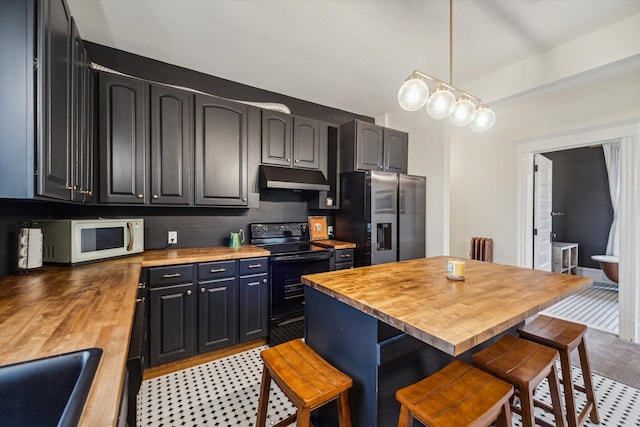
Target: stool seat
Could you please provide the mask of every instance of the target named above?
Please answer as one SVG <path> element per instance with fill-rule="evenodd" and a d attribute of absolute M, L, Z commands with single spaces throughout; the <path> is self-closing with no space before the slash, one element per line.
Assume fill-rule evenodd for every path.
<path fill-rule="evenodd" d="M 511 415 L 509 400 L 513 393 L 513 386 L 491 375 L 461 361 L 456 360 L 432 375 L 411 385 L 396 391 L 396 398 L 401 404 L 401 411 L 398 426 L 403 427 L 411 426 L 414 418 L 431 427 L 488 426 L 498 419 L 497 425 L 511 426 Z"/>
<path fill-rule="evenodd" d="M 521 403 L 520 408 L 511 406 L 515 412 L 521 413 L 524 427 L 531 427 L 537 424 L 547 425 L 543 421 L 535 418 L 533 408 L 534 404 L 553 413 L 557 426 L 564 426 L 565 422 L 560 397 L 559 384 L 554 362 L 558 359 L 558 351 L 533 342 L 509 335 L 505 335 L 494 344 L 472 355 L 471 359 L 476 366 L 514 385 L 520 398 Z M 534 400 L 533 395 L 536 387 L 547 377 L 553 405 L 550 407 Z"/>
<path fill-rule="evenodd" d="M 543 315 L 539 315 L 535 320 L 518 329 L 520 337 L 560 350 L 571 350 L 575 348 L 580 344 L 587 329 L 586 325 L 571 322 Z"/>
<path fill-rule="evenodd" d="M 337 400 L 339 412 L 340 426 L 351 426 L 347 391 L 353 384 L 352 379 L 328 363 L 301 340 L 297 339 L 263 350 L 260 355 L 264 363 L 263 373 L 259 404 L 257 426 L 264 426 L 266 422 L 266 416 L 269 394 L 270 382 L 272 378 L 287 397 L 293 402 L 297 409 L 296 415 L 286 419 L 277 425 L 286 425 L 296 421 L 299 427 L 308 426 L 311 411 L 333 400 Z"/>
<path fill-rule="evenodd" d="M 600 423 L 590 365 L 584 336 L 588 327 L 585 325 L 543 315 L 539 315 L 536 319 L 517 330 L 522 338 L 556 349 L 560 355 L 563 385 L 568 423 L 570 427 L 577 427 L 583 424 L 588 414 L 591 421 L 596 424 Z M 573 383 L 570 353 L 578 347 L 581 369 L 583 374 L 584 386 Z M 578 414 L 576 406 L 574 389 L 585 393 L 587 397 L 587 403 Z"/>

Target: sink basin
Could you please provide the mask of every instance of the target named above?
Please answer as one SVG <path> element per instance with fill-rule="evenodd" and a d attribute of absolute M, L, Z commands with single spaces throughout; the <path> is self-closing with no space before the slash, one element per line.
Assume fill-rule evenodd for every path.
<path fill-rule="evenodd" d="M 13 426 L 76 426 L 79 420 L 103 351 L 97 347 L 0 367 L 0 426 L 6 427 Z"/>

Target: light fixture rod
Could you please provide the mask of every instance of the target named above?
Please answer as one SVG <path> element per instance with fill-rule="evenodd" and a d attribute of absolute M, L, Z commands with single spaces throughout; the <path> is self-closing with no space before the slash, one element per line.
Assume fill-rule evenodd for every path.
<path fill-rule="evenodd" d="M 495 113 L 478 98 L 453 86 L 453 0 L 449 0 L 449 83 L 424 73 L 415 69 L 410 76 L 405 79 L 398 92 L 398 102 L 401 108 L 406 111 L 416 111 L 426 105 L 427 114 L 435 119 L 443 119 L 448 117 L 451 124 L 461 127 L 469 125 L 470 129 L 475 132 L 485 132 L 494 126 L 496 118 Z M 434 92 L 431 96 L 428 81 L 438 84 Z"/>
<path fill-rule="evenodd" d="M 449 43 L 450 41 L 449 52 L 449 84 L 453 86 L 453 0 L 450 0 L 450 13 L 449 28 L 450 38 Z"/>

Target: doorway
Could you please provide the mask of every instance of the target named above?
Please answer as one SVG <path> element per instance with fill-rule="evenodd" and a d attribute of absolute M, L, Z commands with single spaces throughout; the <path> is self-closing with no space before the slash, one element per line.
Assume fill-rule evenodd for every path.
<path fill-rule="evenodd" d="M 637 262 L 640 257 L 640 218 L 637 214 L 640 209 L 640 200 L 637 196 L 637 192 L 640 187 L 640 174 L 638 170 L 640 163 L 640 120 L 632 121 L 590 128 L 527 140 L 517 141 L 518 171 L 517 261 L 519 266 L 531 268 L 533 257 L 533 160 L 534 154 L 588 146 L 598 143 L 619 140 L 621 144 L 621 177 L 620 210 L 618 217 L 620 232 L 620 248 L 619 310 L 620 314 L 619 335 L 621 339 L 633 342 L 640 342 L 640 266 Z"/>
<path fill-rule="evenodd" d="M 619 314 L 617 283 L 610 282 L 602 272 L 597 261 L 592 260 L 592 256 L 606 254 L 611 226 L 614 218 L 604 146 L 599 144 L 585 147 L 534 154 L 534 256 L 533 265 L 535 269 L 592 277 L 593 283 L 589 288 L 567 298 L 542 312 L 555 317 L 585 324 L 592 328 L 618 335 Z M 547 262 L 544 255 L 551 252 Z"/>

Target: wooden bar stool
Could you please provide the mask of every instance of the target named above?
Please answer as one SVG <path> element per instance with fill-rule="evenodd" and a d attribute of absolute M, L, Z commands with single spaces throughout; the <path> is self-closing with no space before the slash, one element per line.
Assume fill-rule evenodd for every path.
<path fill-rule="evenodd" d="M 348 389 L 352 387 L 352 379 L 329 364 L 309 347 L 301 339 L 296 339 L 265 350 L 260 353 L 264 363 L 257 418 L 257 427 L 265 427 L 271 379 L 275 382 L 289 399 L 293 402 L 297 409 L 297 413 L 277 423 L 274 427 L 287 426 L 295 421 L 298 427 L 308 427 L 310 423 L 310 415 L 311 411 L 336 399 L 340 427 L 350 427 L 351 423 L 348 399 Z"/>
<path fill-rule="evenodd" d="M 561 361 L 562 377 L 568 423 L 570 427 L 582 426 L 588 414 L 592 423 L 599 424 L 600 422 L 597 407 L 597 403 L 593 386 L 591 370 L 584 337 L 587 329 L 585 325 L 571 322 L 546 316 L 540 315 L 533 321 L 518 330 L 521 337 L 555 349 L 559 352 Z M 585 386 L 573 383 L 570 354 L 577 347 Z M 579 414 L 576 409 L 574 388 L 586 394 L 588 402 Z"/>
<path fill-rule="evenodd" d="M 511 414 L 509 400 L 513 394 L 513 386 L 493 376 L 459 360 L 454 361 L 434 374 L 396 392 L 396 398 L 401 404 L 401 408 L 398 427 L 412 427 L 414 418 L 431 427 L 488 426 L 495 421 L 497 426 L 511 427 Z"/>
<path fill-rule="evenodd" d="M 555 367 L 555 362 L 558 357 L 558 352 L 551 348 L 510 335 L 505 335 L 495 343 L 471 356 L 473 363 L 478 367 L 514 385 L 520 400 L 520 408 L 512 405 L 512 410 L 522 415 L 523 427 L 533 427 L 536 423 L 546 426 L 551 425 L 534 416 L 534 405 L 554 414 L 555 426 L 566 426 L 560 395 L 559 381 Z M 552 401 L 552 407 L 533 399 L 533 395 L 536 387 L 547 377 Z"/>

